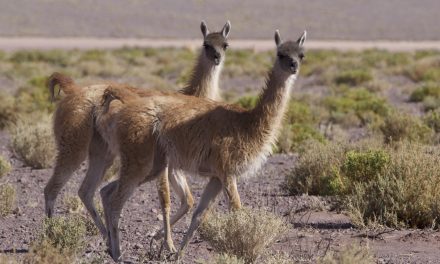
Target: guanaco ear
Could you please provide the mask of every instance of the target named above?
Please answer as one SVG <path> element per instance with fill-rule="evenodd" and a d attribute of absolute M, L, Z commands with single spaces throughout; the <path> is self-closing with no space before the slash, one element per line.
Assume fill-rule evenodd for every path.
<path fill-rule="evenodd" d="M 281 39 L 280 35 L 279 30 L 277 30 L 275 31 L 275 35 L 274 37 L 276 45 L 279 46 L 281 43 Z"/>
<path fill-rule="evenodd" d="M 226 24 L 224 26 L 221 32 L 224 38 L 228 38 L 226 37 L 228 36 L 230 31 L 231 25 L 230 21 L 228 20 Z"/>
<path fill-rule="evenodd" d="M 206 37 L 209 33 L 208 27 L 207 26 L 205 22 L 203 20 L 201 23 L 201 31 L 203 35 L 204 38 L 206 38 Z"/>
<path fill-rule="evenodd" d="M 301 47 L 303 46 L 306 39 L 307 32 L 305 31 L 304 31 L 300 38 L 297 40 L 298 45 Z"/>

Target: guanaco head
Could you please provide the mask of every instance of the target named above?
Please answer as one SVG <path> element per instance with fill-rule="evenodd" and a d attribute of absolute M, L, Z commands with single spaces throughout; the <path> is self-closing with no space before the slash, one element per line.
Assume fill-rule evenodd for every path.
<path fill-rule="evenodd" d="M 230 22 L 228 20 L 220 32 L 214 32 L 210 33 L 206 24 L 203 20 L 201 23 L 201 30 L 204 38 L 203 47 L 203 53 L 207 59 L 216 65 L 220 65 L 223 61 L 225 56 L 225 52 L 229 45 L 227 38 L 229 34 L 231 26 Z"/>
<path fill-rule="evenodd" d="M 279 31 L 277 29 L 275 32 L 275 42 L 277 46 L 277 63 L 280 65 L 281 69 L 290 74 L 296 74 L 302 61 L 305 57 L 304 52 L 304 43 L 306 39 L 306 31 L 304 31 L 297 41 L 290 41 L 282 42 Z"/>

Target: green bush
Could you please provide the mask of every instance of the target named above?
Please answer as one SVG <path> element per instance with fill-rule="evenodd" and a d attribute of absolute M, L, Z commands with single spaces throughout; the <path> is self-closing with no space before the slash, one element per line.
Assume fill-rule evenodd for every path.
<path fill-rule="evenodd" d="M 373 80 L 373 75 L 369 70 L 365 69 L 355 69 L 353 70 L 346 70 L 339 73 L 335 76 L 334 81 L 337 85 L 346 84 L 346 85 L 355 86 L 362 84 L 369 81 Z"/>
<path fill-rule="evenodd" d="M 309 141 L 303 148 L 303 152 L 300 153 L 300 157 L 297 164 L 290 173 L 286 177 L 282 187 L 292 195 L 307 193 L 311 195 L 345 195 L 351 193 L 356 182 L 365 182 L 375 179 L 382 171 L 389 161 L 389 154 L 375 145 L 375 143 L 359 143 L 354 145 L 350 145 L 339 142 L 329 142 L 324 144 L 316 141 Z"/>
<path fill-rule="evenodd" d="M 0 92 L 0 130 L 6 128 L 15 123 L 18 117 L 17 109 L 16 109 L 14 97 L 11 96 L 7 94 Z"/>
<path fill-rule="evenodd" d="M 332 195 L 339 194 L 345 190 L 345 184 L 343 181 L 340 169 L 343 163 L 343 159 L 346 151 L 346 146 L 343 144 L 337 144 L 330 142 L 324 144 L 315 140 L 305 142 L 297 164 L 293 169 L 291 173 L 287 175 L 282 187 L 292 195 L 296 195 L 306 193 L 312 195 Z"/>
<path fill-rule="evenodd" d="M 438 148 L 425 146 L 413 143 L 406 142 L 398 145 L 394 148 L 389 148 L 390 160 L 382 170 L 373 181 L 357 182 L 353 191 L 349 198 L 348 205 L 355 222 L 360 225 L 367 225 L 370 223 L 377 223 L 393 227 L 430 228 L 438 228 L 440 223 L 440 203 L 439 205 L 440 195 L 438 189 L 440 185 L 440 153 Z"/>
<path fill-rule="evenodd" d="M 440 85 L 439 85 L 435 83 L 427 83 L 420 86 L 415 90 L 414 90 L 410 96 L 410 101 L 415 102 L 423 102 L 424 107 L 425 111 L 433 110 L 440 107 Z"/>
<path fill-rule="evenodd" d="M 0 185 L 0 216 L 6 216 L 13 212 L 15 208 L 16 198 L 16 192 L 14 186 L 10 184 L 4 184 Z"/>
<path fill-rule="evenodd" d="M 423 58 L 417 61 L 409 66 L 404 73 L 407 76 L 411 79 L 416 82 L 440 82 L 440 56 L 435 56 L 433 57 L 429 57 Z"/>
<path fill-rule="evenodd" d="M 10 172 L 11 168 L 12 168 L 10 162 L 3 157 L 4 156 L 0 156 L 0 178 Z"/>
<path fill-rule="evenodd" d="M 437 110 L 431 111 L 425 115 L 424 120 L 425 124 L 426 124 L 437 133 L 440 133 L 440 109 L 435 109 Z"/>
<path fill-rule="evenodd" d="M 239 98 L 237 102 L 235 103 L 248 110 L 255 108 L 256 104 L 257 105 L 259 98 L 258 96 L 244 96 L 240 98 Z"/>
<path fill-rule="evenodd" d="M 374 123 L 388 115 L 390 108 L 387 103 L 386 100 L 378 97 L 364 88 L 354 89 L 349 89 L 346 87 L 339 87 L 342 91 L 335 95 L 324 98 L 323 103 L 330 113 L 330 118 L 332 122 L 339 123 L 349 126 L 353 126 L 364 125 Z"/>
<path fill-rule="evenodd" d="M 383 133 L 385 142 L 388 143 L 405 140 L 424 143 L 431 143 L 433 139 L 434 133 L 432 129 L 422 122 L 422 120 L 409 114 L 396 112 L 391 114 L 386 118 L 384 122 L 380 127 L 381 132 Z"/>
<path fill-rule="evenodd" d="M 247 263 L 253 263 L 266 249 L 270 245 L 274 242 L 276 238 L 286 230 L 286 226 L 282 219 L 264 210 L 260 210 L 243 208 L 239 210 L 225 214 L 213 213 L 206 218 L 201 226 L 200 231 L 203 238 L 217 251 L 221 253 L 231 254 L 243 259 Z"/>
<path fill-rule="evenodd" d="M 54 138 L 52 134 L 52 129 L 51 118 L 46 116 L 35 120 L 39 121 L 31 121 L 31 118 L 19 120 L 16 125 L 12 130 L 12 146 L 15 152 L 22 158 L 26 165 L 30 166 L 37 169 L 50 167 L 55 156 L 55 149 Z"/>
<path fill-rule="evenodd" d="M 380 149 L 378 150 L 357 151 L 351 150 L 346 153 L 345 160 L 342 169 L 343 173 L 348 177 L 350 181 L 368 181 L 373 180 L 379 175 L 380 175 L 385 166 L 388 164 L 390 157 L 386 151 Z"/>

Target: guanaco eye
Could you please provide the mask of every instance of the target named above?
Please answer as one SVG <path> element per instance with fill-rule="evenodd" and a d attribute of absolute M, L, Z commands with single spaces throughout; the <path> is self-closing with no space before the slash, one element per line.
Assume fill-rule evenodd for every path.
<path fill-rule="evenodd" d="M 299 59 L 302 61 L 305 57 L 305 55 L 303 54 L 299 54 Z"/>
<path fill-rule="evenodd" d="M 223 49 L 226 50 L 229 46 L 230 45 L 226 43 L 224 44 L 223 45 Z"/>
<path fill-rule="evenodd" d="M 207 49 L 209 48 L 209 45 L 206 43 L 204 43 L 203 46 L 206 50 Z"/>
<path fill-rule="evenodd" d="M 285 58 L 285 55 L 278 53 L 277 55 L 279 59 L 281 59 Z"/>

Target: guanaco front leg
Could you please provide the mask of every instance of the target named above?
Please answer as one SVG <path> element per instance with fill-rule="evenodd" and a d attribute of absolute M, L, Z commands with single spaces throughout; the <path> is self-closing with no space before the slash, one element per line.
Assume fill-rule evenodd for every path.
<path fill-rule="evenodd" d="M 226 178 L 223 183 L 225 192 L 229 202 L 229 209 L 232 210 L 237 210 L 241 208 L 241 202 L 240 197 L 238 191 L 236 179 L 235 177 L 226 177 Z"/>

